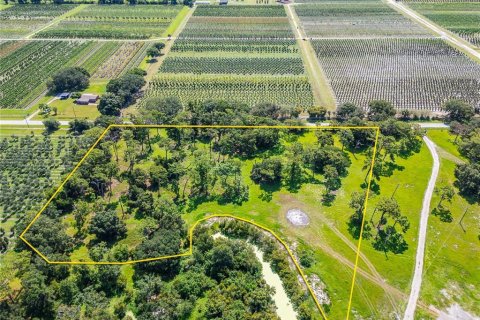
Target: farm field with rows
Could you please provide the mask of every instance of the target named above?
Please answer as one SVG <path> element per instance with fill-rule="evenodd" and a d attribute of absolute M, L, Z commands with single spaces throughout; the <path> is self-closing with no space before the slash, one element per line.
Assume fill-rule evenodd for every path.
<path fill-rule="evenodd" d="M 223 39 L 176 39 L 174 45 L 171 50 L 172 53 L 188 53 L 197 55 L 200 54 L 225 55 L 225 53 L 254 54 L 282 54 L 289 53 L 298 54 L 299 50 L 295 40 L 265 40 L 259 41 L 251 39 L 229 39 L 226 41 Z"/>
<path fill-rule="evenodd" d="M 410 7 L 435 23 L 453 32 L 478 47 L 480 47 L 480 2 L 437 2 L 435 3 L 410 3 L 409 6 Z"/>
<path fill-rule="evenodd" d="M 325 39 L 311 41 L 316 53 L 331 83 L 339 104 L 350 102 L 365 108 L 369 101 L 375 99 L 384 99 L 392 102 L 395 107 L 399 109 L 439 110 L 441 105 L 449 99 L 455 98 L 464 100 L 476 107 L 480 107 L 480 66 L 455 49 L 438 39 Z"/>
<path fill-rule="evenodd" d="M 166 59 L 159 72 L 170 73 L 183 73 L 206 74 L 224 74 L 228 73 L 239 74 L 289 74 L 294 75 L 303 74 L 304 70 L 301 57 L 297 57 L 293 58 L 281 57 L 272 58 L 268 57 L 233 57 L 229 58 L 221 57 L 180 57 L 177 56 Z"/>
<path fill-rule="evenodd" d="M 42 5 L 25 4 L 18 6 L 10 6 L 0 11 L 0 34 L 1 38 L 17 38 L 28 34 L 46 25 L 55 18 L 71 10 L 77 6 L 73 5 L 69 5 L 65 4 L 61 5 Z"/>
<path fill-rule="evenodd" d="M 314 105 L 310 84 L 305 76 L 250 76 L 228 75 L 202 75 L 194 76 L 186 74 L 161 74 L 152 80 L 149 88 L 148 97 L 168 97 L 173 96 L 177 97 L 184 103 L 191 101 L 203 101 L 212 99 L 231 100 L 246 103 L 251 106 L 260 103 L 269 102 L 284 106 L 293 106 L 308 107 Z"/>
<path fill-rule="evenodd" d="M 12 52 L 24 45 L 27 43 L 24 41 L 0 41 L 0 59 L 8 55 Z"/>
<path fill-rule="evenodd" d="M 285 106 L 306 108 L 315 104 L 309 82 L 305 72 L 301 56 L 283 7 L 279 6 L 265 6 L 259 7 L 241 6 L 236 7 L 198 7 L 177 40 L 160 68 L 159 73 L 149 86 L 147 97 L 159 97 L 178 96 L 185 103 L 191 100 L 204 100 L 213 97 L 224 99 L 230 98 L 252 105 L 264 102 L 273 102 Z M 282 27 L 283 33 L 279 33 L 278 25 Z"/>
<path fill-rule="evenodd" d="M 86 7 L 73 15 L 63 20 L 58 24 L 40 32 L 35 35 L 38 38 L 95 38 L 118 39 L 146 39 L 166 36 L 165 32 L 169 26 L 181 10 L 182 6 L 169 6 L 165 5 L 151 6 L 104 6 L 100 7 L 93 5 Z"/>
<path fill-rule="evenodd" d="M 233 39 L 237 38 L 244 39 L 260 40 L 277 39 L 293 39 L 294 36 L 283 6 L 267 6 L 257 7 L 253 6 L 225 7 L 213 7 L 201 6 L 195 9 L 194 15 L 189 20 L 187 25 L 180 35 L 180 38 L 193 39 Z"/>
<path fill-rule="evenodd" d="M 299 17 L 303 28 L 308 37 L 369 37 L 373 36 L 396 37 L 409 37 L 413 36 L 422 37 L 427 37 L 432 36 L 424 28 L 414 23 L 397 12 L 382 2 L 378 1 L 346 1 L 344 2 L 338 1 L 324 3 L 306 4 L 294 6 L 295 10 Z"/>
<path fill-rule="evenodd" d="M 124 72 L 134 67 L 138 66 L 145 56 L 145 51 L 149 46 L 146 42 L 138 42 L 106 43 L 106 50 L 99 50 L 97 54 L 102 56 L 97 59 L 103 61 L 95 70 L 92 74 L 92 79 L 111 79 L 120 75 Z M 92 57 L 93 60 L 96 57 Z"/>
<path fill-rule="evenodd" d="M 45 197 L 45 193 L 59 181 L 65 170 L 71 170 L 73 160 L 69 157 L 75 138 L 71 136 L 49 136 L 35 135 L 17 136 L 13 135 L 9 137 L 1 136 L 0 139 L 0 216 L 3 221 L 11 217 L 20 218 L 31 211 L 39 209 Z"/>
<path fill-rule="evenodd" d="M 31 41 L 0 59 L 0 83 L 2 95 L 0 97 L 0 108 L 20 108 L 24 107 L 32 100 L 41 94 L 46 88 L 45 84 L 49 77 L 63 67 L 73 65 L 80 59 L 80 57 L 90 51 L 95 44 L 88 41 Z"/>
<path fill-rule="evenodd" d="M 121 43 L 117 42 L 109 41 L 111 42 L 98 42 L 92 50 L 84 59 L 80 66 L 84 68 L 92 75 L 101 66 L 102 66 L 107 59 L 111 58 L 111 56 L 117 52 L 121 45 Z"/>

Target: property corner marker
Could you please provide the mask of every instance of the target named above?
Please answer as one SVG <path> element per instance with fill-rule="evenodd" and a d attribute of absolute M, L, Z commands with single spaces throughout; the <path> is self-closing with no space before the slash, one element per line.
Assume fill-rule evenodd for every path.
<path fill-rule="evenodd" d="M 368 129 L 375 130 L 375 139 L 373 149 L 373 153 L 368 180 L 363 212 L 360 234 L 356 252 L 355 261 L 349 296 L 346 319 L 348 320 L 350 315 L 352 304 L 352 300 L 360 252 L 368 200 L 373 174 L 373 168 L 375 161 L 379 132 L 379 127 L 373 126 L 361 126 L 357 127 L 341 126 L 247 126 L 221 125 L 152 125 L 114 124 L 107 127 L 74 168 L 67 176 L 52 195 L 19 236 L 28 246 L 49 264 L 78 265 L 121 265 L 153 261 L 188 256 L 193 254 L 193 232 L 198 225 L 207 220 L 214 218 L 226 218 L 235 219 L 255 226 L 269 233 L 277 239 L 286 250 L 307 287 L 310 294 L 314 300 L 317 307 L 324 319 L 328 319 L 326 314 L 316 296 L 303 271 L 286 242 L 279 237 L 275 232 L 253 221 L 227 214 L 214 214 L 200 219 L 195 222 L 189 230 L 189 251 L 178 254 L 138 260 L 132 260 L 120 262 L 111 262 L 103 261 L 99 262 L 91 261 L 51 261 L 28 241 L 24 236 L 41 214 L 62 189 L 65 184 L 73 175 L 106 134 L 112 128 L 185 128 L 183 129 L 208 128 L 255 129 L 293 129 L 316 130 L 333 130 L 337 129 L 364 130 Z"/>

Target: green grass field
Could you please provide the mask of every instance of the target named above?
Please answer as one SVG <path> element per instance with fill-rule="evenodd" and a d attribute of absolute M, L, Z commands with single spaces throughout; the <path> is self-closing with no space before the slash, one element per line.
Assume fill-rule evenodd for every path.
<path fill-rule="evenodd" d="M 429 129 L 426 135 L 438 146 L 458 158 L 463 159 L 459 152 L 457 143 L 460 139 L 456 142 L 454 136 L 448 132 L 450 131 L 443 129 L 438 130 L 434 129 Z"/>
<path fill-rule="evenodd" d="M 32 113 L 32 110 L 28 109 L 0 109 L 0 119 L 6 120 L 11 119 L 16 119 L 14 120 L 23 119 Z"/>
<path fill-rule="evenodd" d="M 480 289 L 476 284 L 480 283 L 480 270 L 479 265 L 473 257 L 478 256 L 480 241 L 478 237 L 480 233 L 478 222 L 478 213 L 480 209 L 479 204 L 471 204 L 457 194 L 455 195 L 451 204 L 444 203 L 451 211 L 453 220 L 449 222 L 443 222 L 436 216 L 430 215 L 429 220 L 425 261 L 424 276 L 420 298 L 425 301 L 443 309 L 447 308 L 457 303 L 465 310 L 474 314 L 480 313 L 478 302 L 480 295 Z M 437 182 L 437 186 L 452 185 L 455 180 L 454 175 L 455 163 L 445 158 L 441 158 L 440 173 Z M 447 130 L 430 130 L 428 134 L 430 138 L 447 150 L 456 151 L 452 142 L 454 138 Z M 432 208 L 439 202 L 439 195 L 434 195 L 431 205 Z"/>
<path fill-rule="evenodd" d="M 74 99 L 70 98 L 65 100 L 55 100 L 48 105 L 52 108 L 57 107 L 57 114 L 53 116 L 53 110 L 50 115 L 48 115 L 58 120 L 63 120 L 84 119 L 93 120 L 100 116 L 100 112 L 98 110 L 96 105 L 79 105 L 75 104 Z M 101 95 L 106 92 L 106 86 L 109 81 L 105 80 L 103 81 L 99 81 L 91 82 L 88 88 L 80 93 L 89 93 Z M 52 99 L 52 96 L 45 96 L 39 103 L 46 103 Z M 34 118 L 34 120 L 41 120 L 45 119 L 45 116 L 38 114 Z"/>

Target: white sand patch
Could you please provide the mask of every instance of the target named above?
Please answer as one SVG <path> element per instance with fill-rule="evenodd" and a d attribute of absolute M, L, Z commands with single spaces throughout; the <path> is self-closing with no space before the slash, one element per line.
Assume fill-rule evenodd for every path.
<path fill-rule="evenodd" d="M 480 320 L 480 318 L 473 315 L 464 310 L 463 310 L 461 306 L 457 304 L 454 304 L 447 308 L 446 312 L 441 312 L 437 320 Z"/>
<path fill-rule="evenodd" d="M 309 281 L 311 285 L 316 297 L 318 301 L 322 304 L 330 305 L 331 301 L 326 290 L 326 286 L 317 274 L 311 274 L 313 275 L 309 276 Z"/>
<path fill-rule="evenodd" d="M 297 208 L 292 209 L 288 210 L 286 216 L 289 222 L 296 226 L 305 226 L 309 225 L 310 221 L 310 220 L 307 214 L 301 210 Z"/>
<path fill-rule="evenodd" d="M 224 235 L 219 232 L 218 232 L 214 234 L 213 233 L 212 238 L 216 240 L 216 239 L 221 238 L 226 238 Z"/>

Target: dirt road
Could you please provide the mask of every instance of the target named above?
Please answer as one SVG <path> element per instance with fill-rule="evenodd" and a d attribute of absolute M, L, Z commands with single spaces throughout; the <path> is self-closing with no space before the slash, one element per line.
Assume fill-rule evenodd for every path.
<path fill-rule="evenodd" d="M 423 198 L 423 204 L 421 212 L 419 230 L 418 242 L 416 254 L 416 260 L 414 274 L 411 286 L 411 290 L 408 302 L 404 316 L 404 320 L 414 319 L 415 310 L 419 296 L 423 273 L 424 258 L 428 219 L 430 212 L 430 205 L 439 171 L 440 165 L 439 157 L 434 144 L 428 137 L 424 136 L 424 140 L 433 158 L 433 165 L 429 182 Z"/>
<path fill-rule="evenodd" d="M 289 19 L 294 30 L 297 43 L 300 48 L 305 64 L 305 68 L 311 82 L 313 94 L 316 102 L 321 106 L 333 111 L 336 109 L 336 103 L 334 93 L 326 79 L 327 79 L 310 43 L 302 32 L 298 17 L 292 9 L 292 5 L 286 5 L 286 11 Z"/>
<path fill-rule="evenodd" d="M 414 20 L 418 23 L 429 29 L 443 38 L 447 42 L 463 51 L 470 56 L 480 62 L 480 52 L 476 51 L 469 43 L 464 40 L 457 37 L 448 32 L 441 27 L 435 24 L 423 17 L 415 11 L 409 8 L 405 5 L 394 0 L 386 0 L 387 3 L 400 12 Z"/>

